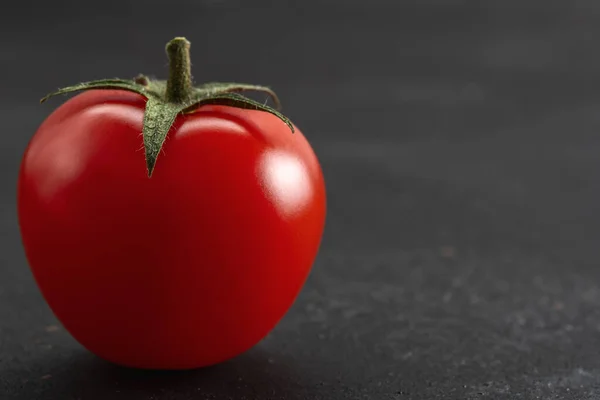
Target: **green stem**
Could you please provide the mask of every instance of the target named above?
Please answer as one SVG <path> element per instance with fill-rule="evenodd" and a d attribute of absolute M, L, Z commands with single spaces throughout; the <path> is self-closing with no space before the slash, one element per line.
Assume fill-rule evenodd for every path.
<path fill-rule="evenodd" d="M 190 42 L 182 37 L 176 37 L 166 45 L 166 50 L 169 60 L 169 76 L 167 81 L 166 98 L 169 102 L 180 104 L 186 101 L 190 98 L 193 89 L 191 72 L 190 51 Z"/>

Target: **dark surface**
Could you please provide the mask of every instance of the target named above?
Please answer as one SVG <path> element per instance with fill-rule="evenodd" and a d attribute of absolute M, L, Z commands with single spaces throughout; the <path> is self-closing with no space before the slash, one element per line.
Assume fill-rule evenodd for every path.
<path fill-rule="evenodd" d="M 600 104 L 599 71 L 600 6 L 594 1 L 368 1 L 305 1 L 295 7 L 256 2 L 242 8 L 232 1 L 170 1 L 183 14 L 178 18 L 165 4 L 123 2 L 119 5 L 76 3 L 59 8 L 58 2 L 16 3 L 1 13 L 1 173 L 0 366 L 0 399 L 600 399 L 600 212 Z M 328 222 L 322 248 L 312 274 L 296 304 L 272 334 L 251 351 L 222 365 L 184 373 L 135 372 L 104 363 L 80 348 L 58 324 L 41 297 L 28 270 L 18 234 L 14 190 L 19 159 L 30 136 L 60 100 L 39 107 L 36 100 L 50 90 L 82 80 L 147 73 L 166 74 L 163 44 L 177 34 L 191 39 L 196 80 L 237 80 L 271 85 L 280 93 L 286 113 L 303 129 L 321 160 L 328 185 Z"/>

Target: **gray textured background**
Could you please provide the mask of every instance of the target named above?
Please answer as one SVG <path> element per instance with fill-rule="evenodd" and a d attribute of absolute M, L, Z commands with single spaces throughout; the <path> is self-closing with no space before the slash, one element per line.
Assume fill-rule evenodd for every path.
<path fill-rule="evenodd" d="M 593 0 L 537 1 L 353 1 L 253 2 L 180 0 L 165 2 L 24 2 L 10 4 L 0 15 L 1 210 L 0 229 L 0 399 L 591 399 L 600 398 L 600 248 L 600 214 L 597 209 L 600 198 L 600 2 Z M 329 211 L 325 237 L 311 277 L 296 304 L 273 333 L 253 350 L 225 364 L 187 373 L 153 373 L 124 370 L 98 360 L 75 343 L 59 326 L 40 296 L 26 264 L 18 235 L 14 190 L 19 159 L 30 136 L 60 100 L 40 106 L 36 100 L 52 89 L 80 81 L 114 76 L 131 77 L 141 72 L 165 76 L 164 42 L 181 34 L 191 40 L 196 80 L 234 80 L 273 85 L 282 99 L 285 112 L 301 127 L 320 157 L 327 182 Z"/>

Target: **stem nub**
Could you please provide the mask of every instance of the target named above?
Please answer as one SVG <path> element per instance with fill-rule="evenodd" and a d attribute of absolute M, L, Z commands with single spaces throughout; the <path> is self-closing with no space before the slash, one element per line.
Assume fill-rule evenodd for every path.
<path fill-rule="evenodd" d="M 190 53 L 190 42 L 183 37 L 176 37 L 166 44 L 166 50 L 169 60 L 169 74 L 167 82 L 166 97 L 167 101 L 180 104 L 189 99 L 193 88 L 192 83 Z"/>

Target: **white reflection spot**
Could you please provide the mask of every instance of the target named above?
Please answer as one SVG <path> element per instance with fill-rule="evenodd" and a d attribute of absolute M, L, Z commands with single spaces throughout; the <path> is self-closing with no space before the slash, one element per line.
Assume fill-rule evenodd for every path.
<path fill-rule="evenodd" d="M 73 141 L 71 135 L 57 136 L 36 154 L 31 154 L 32 162 L 32 168 L 36 170 L 35 175 L 39 177 L 39 192 L 42 197 L 48 200 L 52 199 L 54 196 L 81 173 L 82 165 L 82 157 L 80 153 L 76 142 Z"/>
<path fill-rule="evenodd" d="M 282 152 L 267 152 L 263 157 L 261 165 L 261 176 L 266 186 L 267 192 L 276 207 L 283 215 L 288 216 L 298 213 L 307 202 L 312 195 L 311 187 L 306 169 L 303 163 L 295 157 Z"/>

